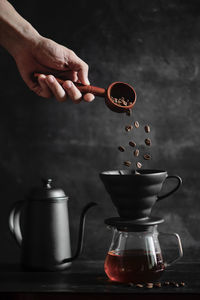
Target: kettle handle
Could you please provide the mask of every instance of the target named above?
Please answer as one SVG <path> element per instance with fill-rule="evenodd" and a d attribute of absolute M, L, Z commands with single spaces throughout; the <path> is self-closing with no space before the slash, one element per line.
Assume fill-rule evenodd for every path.
<path fill-rule="evenodd" d="M 21 210 L 24 203 L 24 201 L 19 201 L 15 203 L 14 204 L 9 214 L 9 220 L 8 218 L 10 232 L 13 234 L 18 245 L 21 246 L 22 240 L 22 236 L 21 232 L 20 223 Z"/>

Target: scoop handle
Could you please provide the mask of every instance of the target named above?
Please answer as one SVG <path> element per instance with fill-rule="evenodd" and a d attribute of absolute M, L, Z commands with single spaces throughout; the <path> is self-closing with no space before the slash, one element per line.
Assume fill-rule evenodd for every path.
<path fill-rule="evenodd" d="M 78 88 L 80 92 L 84 94 L 87 93 L 91 93 L 95 95 L 95 96 L 104 97 L 106 96 L 106 90 L 103 88 L 98 87 L 89 85 L 83 85 L 79 83 L 74 83 L 74 85 Z M 63 80 L 59 78 L 55 77 L 59 84 L 60 82 L 61 86 L 63 84 L 65 80 Z M 35 72 L 34 77 L 38 78 L 41 74 L 37 73 L 36 74 Z"/>

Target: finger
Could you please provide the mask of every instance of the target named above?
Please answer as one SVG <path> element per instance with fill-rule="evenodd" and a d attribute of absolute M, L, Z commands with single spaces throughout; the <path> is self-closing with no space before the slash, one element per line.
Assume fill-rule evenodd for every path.
<path fill-rule="evenodd" d="M 89 68 L 87 64 L 85 63 L 83 64 L 82 65 L 80 69 L 77 73 L 77 75 L 82 84 L 86 85 L 90 85 L 90 83 L 88 77 L 88 70 Z"/>
<path fill-rule="evenodd" d="M 50 98 L 52 97 L 52 93 L 48 86 L 46 82 L 46 76 L 44 74 L 40 74 L 42 75 L 39 75 L 38 80 L 38 82 L 41 88 L 40 95 L 41 96 L 46 98 Z"/>
<path fill-rule="evenodd" d="M 70 53 L 69 61 L 68 59 L 68 64 L 71 70 L 76 71 L 77 73 L 78 78 L 81 82 L 81 83 L 85 85 L 89 85 L 90 83 L 88 77 L 88 70 L 89 68 L 87 64 L 82 60 L 72 51 Z"/>
<path fill-rule="evenodd" d="M 89 93 L 86 93 L 83 97 L 84 101 L 88 102 L 92 102 L 95 98 L 93 94 Z"/>
<path fill-rule="evenodd" d="M 68 95 L 75 103 L 79 103 L 80 102 L 82 98 L 82 94 L 81 93 L 77 88 L 70 80 L 66 80 L 63 84 L 63 87 L 66 91 Z"/>
<path fill-rule="evenodd" d="M 39 80 L 35 81 L 32 78 L 32 76 L 28 77 L 23 75 L 25 74 L 21 73 L 21 75 L 23 79 L 27 85 L 30 89 L 31 90 L 39 96 L 46 98 L 48 98 L 52 97 L 52 94 L 49 94 L 49 91 L 46 90 L 46 85 L 44 88 L 43 84 L 44 84 L 43 80 L 44 78 L 42 77 L 46 75 L 42 74 L 41 73 L 40 83 Z"/>
<path fill-rule="evenodd" d="M 55 97 L 59 102 L 63 102 L 66 101 L 67 96 L 65 91 L 61 85 L 59 84 L 53 75 L 49 75 L 47 76 L 46 77 L 46 82 L 49 88 Z"/>
<path fill-rule="evenodd" d="M 77 82 L 78 80 L 78 76 L 76 71 L 63 71 L 65 72 L 61 72 L 57 74 L 56 73 L 56 77 L 60 78 L 64 80 L 69 80 L 73 82 Z"/>

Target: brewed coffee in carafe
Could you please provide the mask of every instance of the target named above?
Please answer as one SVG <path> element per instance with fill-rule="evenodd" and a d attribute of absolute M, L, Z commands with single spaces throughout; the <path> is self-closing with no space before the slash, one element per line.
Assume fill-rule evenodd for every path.
<path fill-rule="evenodd" d="M 160 247 L 157 239 L 158 233 L 155 227 L 150 230 L 151 231 L 136 232 L 120 231 L 115 228 L 114 230 L 113 239 L 111 246 L 105 260 L 104 268 L 107 275 L 111 280 L 119 282 L 131 282 L 136 283 L 141 282 L 149 282 L 158 280 L 162 274 L 165 268 Z"/>
<path fill-rule="evenodd" d="M 158 224 L 162 223 L 165 220 L 154 217 L 149 217 L 148 219 L 134 220 L 127 220 L 118 217 L 114 218 L 106 219 L 105 222 L 113 231 L 112 241 L 104 263 L 104 270 L 110 280 L 125 283 L 144 283 L 157 281 L 161 276 L 166 267 L 178 260 L 183 254 L 180 238 L 177 233 L 159 233 L 157 229 Z M 168 238 L 171 237 L 175 237 L 177 241 L 179 254 L 170 262 L 163 261 L 162 253 L 158 237 L 160 234 L 164 235 Z"/>

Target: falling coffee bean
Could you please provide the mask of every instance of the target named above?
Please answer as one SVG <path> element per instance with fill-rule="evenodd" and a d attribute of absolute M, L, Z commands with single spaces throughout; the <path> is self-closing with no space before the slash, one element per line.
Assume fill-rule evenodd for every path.
<path fill-rule="evenodd" d="M 145 160 L 150 160 L 151 158 L 150 154 L 144 154 L 143 157 Z"/>
<path fill-rule="evenodd" d="M 120 152 L 124 152 L 125 150 L 126 149 L 122 146 L 119 146 L 118 149 Z"/>
<path fill-rule="evenodd" d="M 139 162 L 136 163 L 137 168 L 141 168 L 142 166 L 143 165 Z"/>
<path fill-rule="evenodd" d="M 126 114 L 128 116 L 130 116 L 132 114 L 132 110 L 131 109 L 127 109 Z"/>
<path fill-rule="evenodd" d="M 124 165 L 128 167 L 132 166 L 131 165 L 131 162 L 129 161 L 124 161 Z"/>
<path fill-rule="evenodd" d="M 126 127 L 125 125 L 125 130 L 128 132 L 132 130 L 133 128 L 133 126 L 131 125 L 127 125 Z"/>
<path fill-rule="evenodd" d="M 136 145 L 136 143 L 132 141 L 130 141 L 129 144 L 131 147 L 135 147 Z"/>
<path fill-rule="evenodd" d="M 145 143 L 148 147 L 149 146 L 151 145 L 151 140 L 148 138 L 146 140 L 145 138 Z"/>
<path fill-rule="evenodd" d="M 134 156 L 138 157 L 139 155 L 139 149 L 136 149 L 134 152 Z"/>
<path fill-rule="evenodd" d="M 135 120 L 134 125 L 136 128 L 139 128 L 139 123 L 140 122 L 136 121 Z"/>
<path fill-rule="evenodd" d="M 149 125 L 145 125 L 145 127 L 144 128 L 146 133 L 149 133 L 150 131 L 150 126 Z"/>

